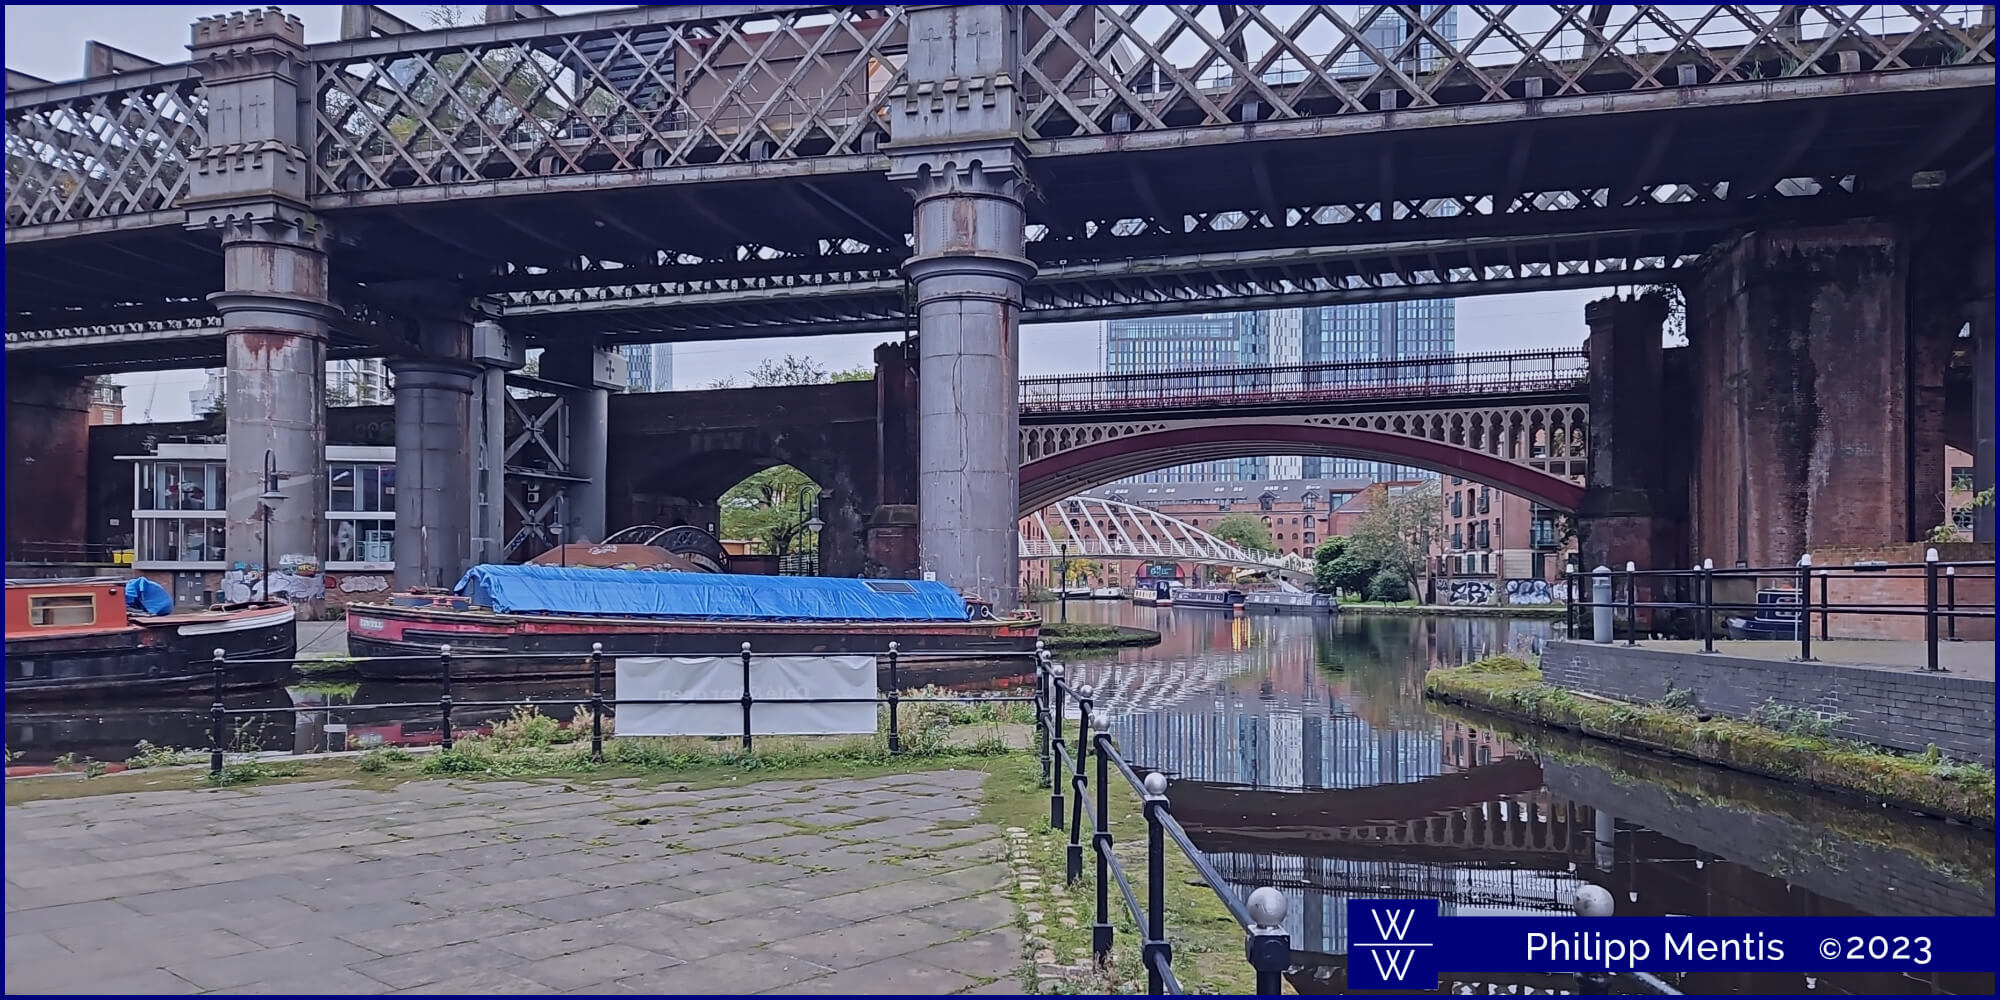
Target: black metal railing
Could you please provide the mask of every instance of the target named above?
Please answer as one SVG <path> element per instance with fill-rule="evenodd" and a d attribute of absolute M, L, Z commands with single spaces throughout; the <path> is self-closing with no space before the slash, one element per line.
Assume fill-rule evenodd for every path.
<path fill-rule="evenodd" d="M 125 554 L 131 552 L 131 546 L 105 543 L 91 543 L 72 541 L 26 540 L 15 543 L 8 551 L 7 560 L 11 562 L 53 565 L 82 563 L 104 565 L 129 564 L 130 560 Z"/>
<path fill-rule="evenodd" d="M 1880 639 L 1895 631 L 1873 620 L 1921 618 L 1926 670 L 1941 671 L 1940 652 L 1947 644 L 1960 641 L 1967 622 L 1994 621 L 1994 560 L 1946 562 L 1931 548 L 1922 562 L 1898 563 L 1879 561 L 1820 567 L 1804 556 L 1796 566 L 1775 568 L 1715 567 L 1711 559 L 1685 570 L 1641 570 L 1629 561 L 1621 571 L 1603 567 L 1568 572 L 1567 635 L 1635 645 L 1642 638 L 1700 639 L 1705 652 L 1715 652 L 1717 634 L 1797 642 L 1800 661 L 1814 661 L 1813 642 L 1847 638 Z M 1991 624 L 1979 630 L 1990 640 Z"/>
<path fill-rule="evenodd" d="M 740 694 L 701 698 L 617 698 L 605 694 L 604 677 L 607 660 L 615 662 L 597 642 L 588 656 L 589 672 L 590 751 L 593 758 L 602 760 L 604 741 L 603 720 L 621 705 L 740 705 L 742 714 L 741 741 L 744 750 L 754 750 L 753 712 L 756 705 L 791 704 L 871 704 L 887 707 L 887 748 L 892 755 L 903 753 L 901 706 L 927 703 L 981 705 L 1026 704 L 1035 700 L 1029 695 L 977 694 L 950 696 L 908 696 L 901 688 L 902 650 L 893 641 L 877 663 L 888 671 L 883 690 L 870 697 L 754 697 L 752 680 L 757 654 L 747 641 L 735 653 L 704 655 L 740 657 L 742 682 Z M 485 661 L 530 662 L 565 661 L 575 663 L 579 653 L 507 653 L 457 654 L 447 644 L 435 655 L 340 657 L 340 664 L 435 662 L 439 668 L 437 700 L 337 705 L 344 712 L 435 709 L 441 725 L 440 748 L 450 751 L 455 741 L 454 712 L 468 709 L 509 709 L 533 704 L 523 699 L 462 701 L 453 696 L 455 663 Z M 227 659 L 224 649 L 216 649 L 212 656 L 212 682 L 210 774 L 223 773 L 229 717 L 329 711 L 329 706 L 229 708 L 225 699 L 230 670 L 255 667 L 325 665 L 328 661 L 308 659 Z M 1046 660 L 1046 650 L 1038 643 L 1034 651 L 922 652 L 924 661 L 944 659 L 1001 661 L 1032 658 L 1037 665 Z"/>
<path fill-rule="evenodd" d="M 1166 925 L 1166 841 L 1171 840 L 1245 931 L 1245 955 L 1256 974 L 1256 995 L 1281 995 L 1284 975 L 1292 964 L 1290 935 L 1282 926 L 1288 902 L 1276 887 L 1260 887 L 1241 900 L 1173 815 L 1164 775 L 1153 771 L 1141 778 L 1120 752 L 1094 709 L 1093 693 L 1087 685 L 1072 689 L 1061 667 L 1044 654 L 1038 658 L 1035 697 L 1038 750 L 1044 785 L 1050 789 L 1050 827 L 1058 832 L 1067 829 L 1066 882 L 1073 885 L 1084 876 L 1084 823 L 1089 822 L 1089 849 L 1095 858 L 1092 952 L 1100 967 L 1109 961 L 1114 941 L 1109 894 L 1115 884 L 1143 937 L 1139 945 L 1149 995 L 1184 994 L 1172 966 L 1173 950 Z M 1114 850 L 1109 814 L 1113 770 L 1140 796 L 1147 832 L 1146 865 L 1147 898 L 1143 906 Z M 1066 741 L 1063 728 L 1069 704 L 1077 707 L 1077 736 Z M 1065 768 L 1068 772 L 1069 810 L 1065 816 Z"/>

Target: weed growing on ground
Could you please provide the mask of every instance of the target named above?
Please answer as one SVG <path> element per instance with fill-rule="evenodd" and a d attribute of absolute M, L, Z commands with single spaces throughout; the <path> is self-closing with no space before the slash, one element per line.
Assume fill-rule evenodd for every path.
<path fill-rule="evenodd" d="M 158 746 L 142 739 L 135 745 L 133 755 L 125 761 L 127 769 L 140 769 L 152 767 L 168 767 L 193 764 L 200 762 L 203 755 L 197 751 Z"/>
<path fill-rule="evenodd" d="M 355 663 L 355 658 L 340 654 L 321 654 L 316 656 L 299 658 L 294 664 L 294 670 L 301 675 L 309 676 L 350 673 Z"/>
<path fill-rule="evenodd" d="M 1843 724 L 1851 720 L 1849 715 L 1838 713 L 1821 713 L 1813 710 L 1785 704 L 1774 699 L 1769 699 L 1749 713 L 1749 721 L 1777 732 L 1800 736 L 1829 737 Z M 1933 744 L 1925 752 L 1936 749 Z"/>

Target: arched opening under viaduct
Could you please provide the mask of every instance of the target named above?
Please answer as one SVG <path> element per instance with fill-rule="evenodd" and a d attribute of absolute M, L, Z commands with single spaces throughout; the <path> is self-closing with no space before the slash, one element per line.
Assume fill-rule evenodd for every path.
<path fill-rule="evenodd" d="M 1178 427 L 1103 440 L 1023 464 L 1021 475 L 1020 510 L 1023 515 L 1079 493 L 1141 473 L 1197 462 L 1275 455 L 1325 456 L 1380 461 L 1422 468 L 1492 486 L 1566 513 L 1579 510 L 1585 491 L 1582 485 L 1504 458 L 1459 446 L 1359 428 L 1299 424 L 1259 423 Z"/>

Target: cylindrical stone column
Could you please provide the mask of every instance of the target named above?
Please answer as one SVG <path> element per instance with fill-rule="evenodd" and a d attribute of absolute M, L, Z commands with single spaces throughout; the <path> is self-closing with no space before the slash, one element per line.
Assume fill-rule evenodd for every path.
<path fill-rule="evenodd" d="M 226 347 L 226 554 L 230 562 L 276 572 L 293 599 L 318 597 L 313 585 L 328 554 L 324 511 L 327 506 L 325 384 L 327 326 L 336 313 L 328 300 L 327 264 L 322 231 L 276 220 L 229 224 L 223 233 L 224 291 L 209 296 L 222 320 Z M 284 499 L 267 500 L 267 461 L 275 465 L 276 490 Z M 268 549 L 273 567 L 264 567 L 266 506 L 270 509 Z"/>
<path fill-rule="evenodd" d="M 603 540 L 606 535 L 609 411 L 609 390 L 599 387 L 578 387 L 565 392 L 564 399 L 569 411 L 569 472 L 588 481 L 569 483 L 566 488 L 562 543 Z"/>
<path fill-rule="evenodd" d="M 414 587 L 453 587 L 468 566 L 471 543 L 471 411 L 473 384 L 479 370 L 471 364 L 442 360 L 392 359 L 389 365 L 396 378 L 395 409 L 396 439 L 396 530 L 394 538 L 395 580 L 398 590 Z"/>
<path fill-rule="evenodd" d="M 963 592 L 988 601 L 1003 612 L 1017 607 L 1019 488 L 1019 321 L 1025 286 L 1036 270 L 1026 256 L 1021 161 L 1011 149 L 939 155 L 908 182 L 915 197 L 915 253 L 903 268 L 915 288 L 919 327 L 919 438 L 918 461 L 920 568 Z"/>

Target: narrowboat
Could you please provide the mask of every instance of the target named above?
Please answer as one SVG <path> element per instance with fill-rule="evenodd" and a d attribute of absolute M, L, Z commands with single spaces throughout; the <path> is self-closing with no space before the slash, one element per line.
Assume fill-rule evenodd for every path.
<path fill-rule="evenodd" d="M 6 580 L 5 693 L 9 699 L 83 695 L 141 695 L 214 685 L 213 653 L 220 648 L 228 660 L 282 661 L 229 667 L 224 674 L 224 687 L 233 689 L 267 687 L 286 682 L 296 650 L 295 611 L 288 603 L 272 602 L 219 606 L 199 611 L 175 612 L 173 599 L 163 588 L 144 577 Z"/>
<path fill-rule="evenodd" d="M 1725 632 L 1728 638 L 1738 640 L 1799 640 L 1802 625 L 1798 590 L 1790 589 L 1767 589 L 1758 591 L 1756 602 L 1758 607 L 1751 618 L 1731 617 L 1725 620 Z"/>
<path fill-rule="evenodd" d="M 1268 591 L 1256 591 L 1244 595 L 1244 610 L 1249 613 L 1280 614 L 1334 614 L 1338 610 L 1330 595 L 1319 593 Z"/>
<path fill-rule="evenodd" d="M 824 578 L 636 571 L 539 565 L 481 565 L 470 569 L 451 594 L 407 593 L 348 608 L 348 649 L 362 678 L 387 680 L 435 677 L 440 647 L 452 646 L 454 676 L 468 680 L 588 675 L 591 646 L 600 642 L 607 657 L 734 654 L 745 643 L 762 653 L 886 653 L 891 641 L 917 661 L 927 653 L 1019 653 L 1034 649 L 1041 620 L 1028 611 L 997 618 L 988 606 L 935 581 Z M 575 658 L 538 658 L 524 654 L 576 654 Z"/>
<path fill-rule="evenodd" d="M 1238 612 L 1244 607 L 1245 596 L 1242 591 L 1234 589 L 1204 588 L 1190 588 L 1184 587 L 1175 592 L 1173 599 L 1175 607 Z"/>
<path fill-rule="evenodd" d="M 1091 592 L 1092 600 L 1124 600 L 1125 594 L 1123 588 L 1115 586 L 1097 588 Z"/>
<path fill-rule="evenodd" d="M 1173 605 L 1175 588 L 1167 584 L 1141 584 L 1134 590 L 1132 600 L 1135 605 L 1165 607 Z"/>

